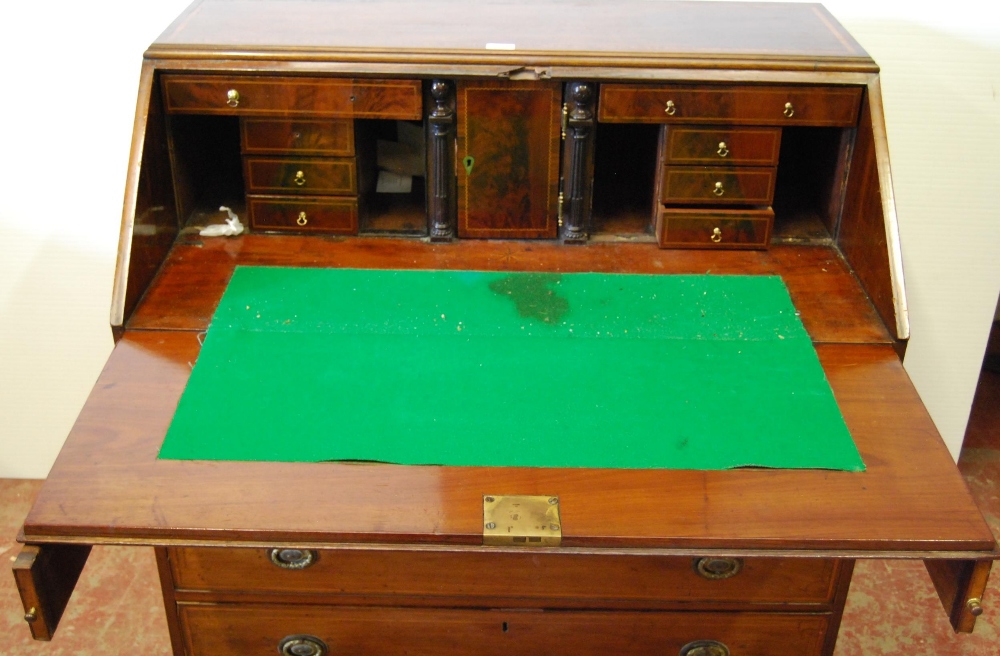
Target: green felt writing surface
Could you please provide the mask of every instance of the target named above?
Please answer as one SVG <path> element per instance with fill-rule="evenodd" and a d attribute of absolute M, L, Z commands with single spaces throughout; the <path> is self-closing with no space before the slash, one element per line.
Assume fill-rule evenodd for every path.
<path fill-rule="evenodd" d="M 809 339 L 779 278 L 752 276 L 668 276 L 605 274 L 555 274 L 239 267 L 225 292 L 159 455 L 175 459 L 298 461 L 353 460 L 449 465 L 719 469 L 750 466 L 862 470 L 864 466 L 843 421 Z"/>

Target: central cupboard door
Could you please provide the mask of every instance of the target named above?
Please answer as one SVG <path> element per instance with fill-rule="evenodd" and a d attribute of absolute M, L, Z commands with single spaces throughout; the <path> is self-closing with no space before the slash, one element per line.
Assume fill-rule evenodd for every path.
<path fill-rule="evenodd" d="M 457 83 L 458 143 L 457 172 L 458 182 L 458 237 L 499 238 L 555 238 L 558 227 L 559 159 L 561 136 L 561 85 L 556 82 L 495 82 L 461 81 Z"/>

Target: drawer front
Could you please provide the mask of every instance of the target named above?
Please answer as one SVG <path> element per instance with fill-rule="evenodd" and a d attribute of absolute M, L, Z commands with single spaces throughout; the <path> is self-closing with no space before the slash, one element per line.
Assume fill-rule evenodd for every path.
<path fill-rule="evenodd" d="M 339 120 L 319 121 L 258 119 L 246 118 L 241 121 L 242 153 L 249 154 L 280 155 L 291 154 L 300 155 L 351 156 L 355 155 L 354 132 L 354 124 L 352 120 Z"/>
<path fill-rule="evenodd" d="M 350 195 L 357 193 L 356 165 L 353 158 L 307 159 L 293 159 L 246 157 L 244 163 L 246 188 L 248 193 L 284 193 L 307 194 Z"/>
<path fill-rule="evenodd" d="M 671 165 L 716 165 L 777 166 L 780 149 L 781 128 L 732 128 L 726 129 L 679 126 L 667 126 L 665 158 L 665 163 Z"/>
<path fill-rule="evenodd" d="M 421 116 L 421 84 L 419 80 L 368 80 L 341 78 L 163 75 L 164 100 L 167 111 L 173 113 L 224 114 L 251 116 L 310 116 L 340 118 L 375 118 L 419 120 Z"/>
<path fill-rule="evenodd" d="M 753 169 L 755 168 L 735 169 L 700 167 L 665 167 L 663 171 L 662 200 L 663 204 L 678 204 L 691 203 L 721 205 L 733 204 L 770 205 L 773 197 L 775 178 L 775 170 L 771 168 Z"/>
<path fill-rule="evenodd" d="M 679 209 L 663 208 L 658 236 L 660 247 L 716 249 L 766 249 L 769 243 L 771 229 L 773 222 L 773 211 L 769 208 L 762 210 L 736 210 L 724 211 Z"/>
<path fill-rule="evenodd" d="M 358 230 L 358 204 L 356 198 L 313 198 L 247 197 L 252 228 L 263 230 L 293 231 L 302 232 L 318 232 L 336 234 L 356 234 Z"/>
<path fill-rule="evenodd" d="M 741 606 L 747 603 L 829 605 L 832 601 L 841 564 L 833 559 L 742 558 L 738 571 L 729 577 L 709 578 L 697 570 L 699 559 L 680 557 L 569 554 L 461 553 L 414 551 L 320 550 L 311 564 L 303 569 L 285 569 L 272 563 L 269 549 L 179 548 L 168 552 L 177 589 L 239 592 L 246 591 L 435 598 L 466 605 L 487 605 L 500 598 L 526 600 L 536 605 L 599 607 L 614 602 L 639 604 L 645 607 L 676 602 L 703 602 Z M 727 563 L 703 561 L 701 566 L 724 567 Z"/>
<path fill-rule="evenodd" d="M 544 654 L 549 656 L 593 654 L 640 655 L 658 654 L 675 655 L 695 641 L 712 641 L 723 644 L 733 656 L 808 656 L 820 653 L 831 620 L 828 614 L 630 612 L 478 610 L 260 605 L 228 606 L 178 604 L 180 622 L 189 654 L 219 656 L 280 653 L 289 640 L 299 640 L 301 653 L 286 646 L 286 653 L 325 654 L 406 654 L 413 656 Z M 714 653 L 689 649 L 690 654 Z"/>
<path fill-rule="evenodd" d="M 748 125 L 799 125 L 852 127 L 856 124 L 862 93 L 862 87 L 731 86 L 629 85 L 609 84 L 600 88 L 599 120 L 604 122 L 691 123 L 728 123 Z"/>

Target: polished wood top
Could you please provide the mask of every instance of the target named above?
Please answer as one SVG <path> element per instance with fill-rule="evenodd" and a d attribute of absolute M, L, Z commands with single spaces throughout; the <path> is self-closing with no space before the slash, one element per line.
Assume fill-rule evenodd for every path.
<path fill-rule="evenodd" d="M 774 246 L 769 252 L 709 253 L 662 251 L 647 243 L 599 243 L 571 247 L 540 243 L 472 241 L 436 246 L 413 241 L 382 239 L 326 239 L 253 235 L 236 239 L 184 240 L 176 246 L 112 355 L 23 527 L 25 540 L 158 544 L 368 543 L 478 545 L 482 542 L 482 495 L 492 493 L 560 495 L 566 548 L 630 548 L 829 553 L 992 552 L 994 541 L 867 300 L 831 248 Z M 431 467 L 375 464 L 162 461 L 155 458 L 199 350 L 200 336 L 236 263 L 335 266 L 651 272 L 781 273 L 817 345 L 818 353 L 846 422 L 868 468 L 863 473 L 756 469 L 726 471 Z M 251 392 L 220 390 L 220 403 L 228 393 Z"/>
<path fill-rule="evenodd" d="M 157 57 L 193 51 L 239 57 L 266 56 L 281 51 L 300 51 L 315 59 L 353 55 L 359 59 L 382 62 L 423 60 L 455 63 L 514 62 L 520 60 L 535 67 L 572 60 L 608 65 L 627 52 L 633 66 L 643 66 L 643 59 L 674 59 L 679 65 L 719 67 L 720 63 L 757 62 L 765 67 L 782 61 L 785 67 L 871 72 L 878 69 L 862 48 L 820 4 L 625 1 L 610 3 L 599 0 L 484 0 L 438 0 L 416 3 L 403 0 L 345 0 L 305 1 L 259 0 L 199 0 L 189 7 L 151 46 L 148 55 Z"/>

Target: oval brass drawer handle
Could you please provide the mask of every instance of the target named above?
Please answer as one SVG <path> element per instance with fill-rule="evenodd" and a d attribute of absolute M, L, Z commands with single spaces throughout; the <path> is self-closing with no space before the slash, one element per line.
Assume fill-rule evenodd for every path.
<path fill-rule="evenodd" d="M 305 211 L 300 211 L 296 222 L 299 226 L 303 226 L 307 225 L 308 221 Z"/>
<path fill-rule="evenodd" d="M 730 152 L 725 141 L 721 141 L 718 146 L 717 154 L 721 157 L 726 158 Z"/>
<path fill-rule="evenodd" d="M 720 243 L 722 240 L 722 235 L 721 231 L 719 227 L 715 227 L 710 237 L 711 241 L 715 243 Z M 698 573 L 701 573 L 700 568 Z M 704 560 L 709 560 L 707 559 L 701 559 Z"/>
<path fill-rule="evenodd" d="M 670 116 L 675 115 L 676 111 L 676 106 L 673 100 L 667 100 L 665 108 L 665 113 Z"/>
<path fill-rule="evenodd" d="M 786 118 L 790 118 L 794 116 L 795 111 L 791 102 L 786 102 L 784 106 L 783 114 Z"/>
<path fill-rule="evenodd" d="M 295 175 L 294 179 L 294 183 L 298 186 L 304 186 L 306 183 L 304 172 L 302 170 L 298 170 Z"/>
<path fill-rule="evenodd" d="M 720 642 L 713 640 L 697 640 L 684 645 L 679 652 L 679 656 L 730 656 L 730 652 L 727 646 Z"/>
<path fill-rule="evenodd" d="M 235 89 L 230 89 L 227 93 L 227 97 L 226 104 L 230 107 L 236 108 L 239 104 L 240 98 L 239 92 Z"/>
<path fill-rule="evenodd" d="M 741 559 L 732 558 L 706 557 L 695 560 L 694 565 L 695 571 L 704 578 L 712 580 L 720 580 L 732 577 L 740 572 L 743 564 Z M 717 243 L 721 241 L 721 231 L 716 227 L 713 233 L 712 240 Z"/>
<path fill-rule="evenodd" d="M 302 634 L 288 635 L 280 641 L 278 645 L 278 652 L 283 656 L 326 656 L 329 651 L 327 646 L 322 640 L 315 636 Z"/>
<path fill-rule="evenodd" d="M 317 560 L 315 551 L 291 548 L 277 548 L 269 550 L 268 554 L 271 561 L 275 565 L 284 569 L 303 569 L 312 565 Z"/>
<path fill-rule="evenodd" d="M 720 181 L 716 182 L 712 191 L 713 194 L 719 197 L 723 196 L 725 192 L 723 188 L 723 183 Z"/>

